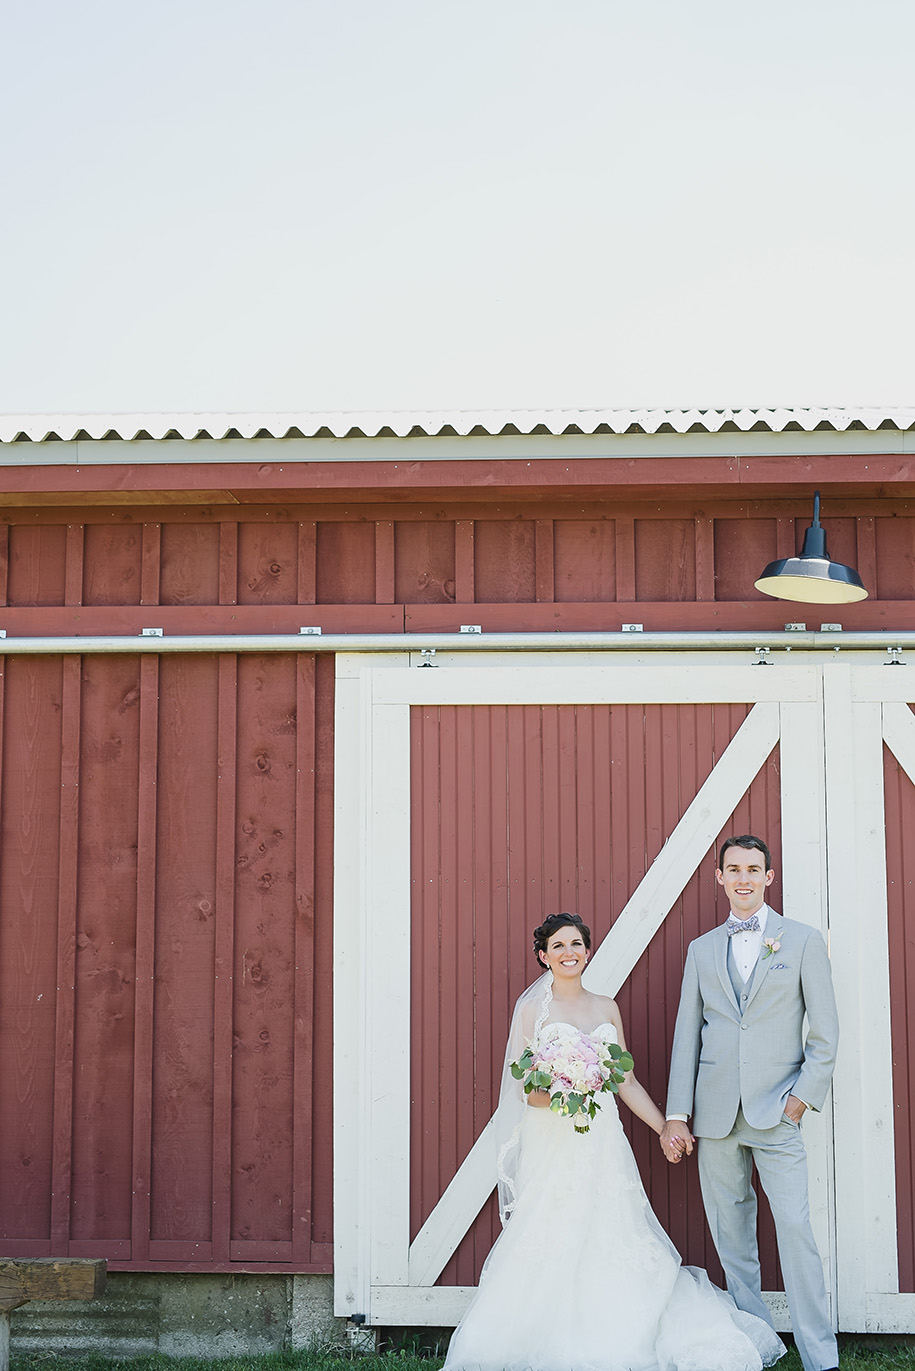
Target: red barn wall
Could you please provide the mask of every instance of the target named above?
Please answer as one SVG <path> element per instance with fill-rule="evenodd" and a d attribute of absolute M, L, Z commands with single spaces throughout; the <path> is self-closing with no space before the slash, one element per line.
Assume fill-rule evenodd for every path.
<path fill-rule="evenodd" d="M 331 1033 L 333 806 L 333 662 L 324 654 L 142 656 L 129 652 L 129 636 L 154 625 L 170 633 L 294 632 L 305 623 L 337 631 L 453 630 L 468 620 L 496 630 L 617 628 L 634 619 L 649 628 L 775 628 L 805 612 L 758 596 L 751 582 L 766 561 L 798 548 L 809 500 L 781 491 L 751 501 L 685 486 L 672 494 L 574 495 L 351 491 L 348 497 L 201 504 L 199 491 L 128 504 L 114 491 L 92 503 L 31 503 L 23 494 L 0 515 L 0 626 L 13 635 L 125 634 L 123 655 L 8 655 L 0 661 L 0 1086 L 7 1104 L 0 1139 L 0 1255 L 102 1255 L 120 1269 L 328 1271 L 332 1249 Z M 824 512 L 832 556 L 857 565 L 874 598 L 842 612 L 808 607 L 810 626 L 838 618 L 848 627 L 915 628 L 915 508 L 871 493 L 865 500 L 837 494 Z M 450 1154 L 414 1201 L 416 1219 L 456 1161 Z M 476 1269 L 483 1229 L 455 1259 L 453 1279 Z M 621 888 L 594 917 L 601 933 L 629 891 Z M 633 886 L 656 852 L 647 849 L 627 874 Z M 703 1262 L 702 1236 L 674 1233 Z M 676 1231 L 679 1200 L 660 1207 Z"/>

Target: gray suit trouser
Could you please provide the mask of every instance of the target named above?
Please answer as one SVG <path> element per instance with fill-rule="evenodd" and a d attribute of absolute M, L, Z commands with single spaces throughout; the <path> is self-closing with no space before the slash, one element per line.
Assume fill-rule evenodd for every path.
<path fill-rule="evenodd" d="M 838 1366 L 837 1341 L 832 1330 L 821 1259 L 810 1226 L 806 1153 L 799 1126 L 784 1118 L 774 1129 L 754 1129 L 747 1123 L 741 1109 L 731 1132 L 723 1139 L 700 1137 L 698 1149 L 699 1172 L 704 1204 L 710 1228 L 725 1273 L 728 1289 L 738 1307 L 771 1323 L 771 1315 L 762 1299 L 757 1239 L 757 1200 L 750 1181 L 754 1161 L 775 1221 L 780 1262 L 785 1282 L 793 1334 L 806 1371 L 819 1371 Z"/>

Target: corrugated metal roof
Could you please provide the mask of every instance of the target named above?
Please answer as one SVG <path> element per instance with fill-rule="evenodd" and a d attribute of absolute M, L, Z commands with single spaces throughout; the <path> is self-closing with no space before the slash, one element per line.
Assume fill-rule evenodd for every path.
<path fill-rule="evenodd" d="M 657 409 L 312 412 L 259 414 L 239 413 L 28 415 L 0 415 L 0 442 L 99 440 L 136 440 L 267 438 L 421 437 L 514 434 L 582 434 L 758 432 L 880 430 L 908 431 L 915 428 L 915 407 L 889 408 Z"/>

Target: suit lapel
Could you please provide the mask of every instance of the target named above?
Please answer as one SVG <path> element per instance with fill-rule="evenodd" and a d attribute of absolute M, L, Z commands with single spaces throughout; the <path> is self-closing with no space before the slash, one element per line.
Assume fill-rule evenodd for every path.
<path fill-rule="evenodd" d="M 760 951 L 747 1001 L 747 1008 L 749 1007 L 767 976 L 773 964 L 778 958 L 774 955 L 764 956 L 765 950 L 764 946 Z M 766 924 L 766 936 L 774 941 L 779 941 L 784 924 L 783 918 L 770 908 Z"/>
<path fill-rule="evenodd" d="M 727 965 L 729 940 L 725 927 L 721 925 L 716 931 L 715 944 L 715 957 L 716 967 L 722 987 L 738 1018 L 740 1014 L 738 1003 Z"/>

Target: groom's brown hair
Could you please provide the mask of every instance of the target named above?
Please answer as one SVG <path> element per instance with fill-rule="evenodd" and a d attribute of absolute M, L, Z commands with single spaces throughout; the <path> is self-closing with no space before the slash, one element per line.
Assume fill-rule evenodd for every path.
<path fill-rule="evenodd" d="M 738 847 L 748 850 L 759 850 L 765 858 L 765 870 L 769 871 L 772 865 L 770 853 L 766 844 L 759 838 L 753 835 L 746 834 L 744 835 L 728 837 L 722 844 L 719 851 L 718 869 L 723 870 L 724 859 L 726 851 L 731 847 Z"/>

